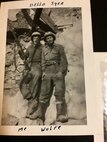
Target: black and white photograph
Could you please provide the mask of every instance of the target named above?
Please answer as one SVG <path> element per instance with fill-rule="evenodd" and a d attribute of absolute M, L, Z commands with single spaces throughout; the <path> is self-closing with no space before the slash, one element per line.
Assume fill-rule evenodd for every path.
<path fill-rule="evenodd" d="M 0 75 L 0 95 L 1 93 L 0 102 L 0 135 L 15 136 L 46 136 L 48 137 L 57 135 L 62 136 L 67 135 L 71 136 L 68 140 L 81 140 L 78 138 L 83 137 L 83 141 L 88 141 L 88 136 L 90 137 L 92 142 L 102 142 L 104 138 L 103 131 L 103 117 L 101 103 L 102 98 L 99 85 L 98 86 L 100 75 L 98 78 L 97 56 L 93 50 L 91 12 L 90 3 L 88 0 L 54 1 L 49 0 L 47 3 L 45 0 L 40 1 L 30 0 L 24 1 L 10 1 L 1 3 L 1 37 Z"/>
<path fill-rule="evenodd" d="M 8 10 L 6 40 L 5 66 L 4 83 L 3 99 L 2 118 L 2 125 L 48 125 L 52 124 L 69 125 L 87 125 L 86 101 L 85 92 L 84 69 L 83 39 L 82 38 L 82 7 L 72 7 L 70 8 L 40 8 L 18 9 L 12 9 Z"/>

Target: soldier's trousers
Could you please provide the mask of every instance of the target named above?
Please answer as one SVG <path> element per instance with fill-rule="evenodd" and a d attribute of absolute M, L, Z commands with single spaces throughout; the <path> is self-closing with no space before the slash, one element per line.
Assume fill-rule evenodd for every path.
<path fill-rule="evenodd" d="M 41 91 L 40 95 L 39 100 L 41 103 L 47 103 L 49 106 L 50 99 L 53 93 L 53 89 L 54 90 L 54 94 L 56 101 L 56 103 L 63 103 L 65 96 L 65 78 L 63 74 L 61 75 L 63 76 L 57 76 L 57 73 L 53 71 L 54 72 L 46 72 L 46 76 L 44 78 L 42 82 Z"/>
<path fill-rule="evenodd" d="M 33 77 L 33 78 L 30 83 L 31 84 L 29 84 L 32 96 L 33 99 L 37 97 L 39 95 L 40 91 L 41 81 L 41 77 L 42 73 L 41 72 L 41 68 L 40 64 L 36 63 L 33 63 L 32 66 L 31 71 L 30 71 Z"/>
<path fill-rule="evenodd" d="M 28 114 L 32 114 L 35 110 L 37 108 L 39 95 L 40 95 L 41 83 L 41 79 L 42 73 L 41 72 L 41 68 L 40 64 L 34 63 L 32 65 L 31 71 L 30 71 L 33 77 L 34 78 L 30 81 L 29 86 L 29 88 L 31 93 L 31 97 L 28 102 L 28 108 L 27 112 Z"/>

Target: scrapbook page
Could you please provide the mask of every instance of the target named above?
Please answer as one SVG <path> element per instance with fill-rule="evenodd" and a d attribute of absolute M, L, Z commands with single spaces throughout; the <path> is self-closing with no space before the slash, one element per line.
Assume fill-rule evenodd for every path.
<path fill-rule="evenodd" d="M 101 96 L 102 99 L 98 101 L 101 101 L 102 106 L 103 120 L 103 124 L 104 138 L 104 142 L 106 142 L 107 140 L 107 60 L 106 53 L 104 53 L 101 55 L 97 53 L 96 57 L 95 58 L 96 67 L 95 71 L 99 70 L 97 73 L 96 77 L 98 78 L 97 88 L 95 89 L 99 88 L 99 92 Z"/>
<path fill-rule="evenodd" d="M 0 65 L 1 71 L 0 77 L 1 81 L 0 90 L 1 98 L 0 102 L 1 118 L 0 135 L 31 135 L 35 136 L 38 135 L 67 135 L 74 136 L 72 135 L 81 136 L 92 136 L 91 142 L 99 142 L 103 141 L 103 117 L 101 103 L 99 103 L 99 98 L 94 87 L 94 59 L 92 39 L 91 16 L 90 7 L 90 3 L 88 0 L 56 1 L 40 1 L 29 0 L 25 1 L 3 2 L 1 4 L 1 49 Z M 97 110 L 95 109 L 97 104 Z"/>

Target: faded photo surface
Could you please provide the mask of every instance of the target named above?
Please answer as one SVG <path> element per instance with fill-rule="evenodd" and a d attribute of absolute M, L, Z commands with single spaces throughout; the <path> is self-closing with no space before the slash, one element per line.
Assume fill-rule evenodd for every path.
<path fill-rule="evenodd" d="M 46 8 L 24 9 L 14 9 L 8 10 L 7 25 L 7 31 L 5 61 L 4 91 L 3 92 L 2 117 L 2 125 L 43 125 L 38 116 L 35 115 L 38 113 L 39 97 L 43 91 L 41 88 L 48 92 L 50 91 L 51 96 L 45 111 L 46 112 L 41 112 L 42 116 L 44 114 L 44 125 L 56 124 L 65 125 L 87 125 L 86 99 L 85 89 L 84 72 L 84 62 L 82 28 L 82 7 L 73 7 L 69 8 Z M 60 83 L 56 86 L 60 79 L 54 80 L 54 76 L 49 80 L 51 74 L 57 75 L 56 73 L 50 69 L 50 72 L 46 73 L 47 81 L 44 87 L 42 83 L 46 78 L 41 78 L 36 82 L 34 78 L 29 81 L 33 81 L 33 83 L 24 84 L 25 86 L 20 85 L 26 69 L 26 62 L 29 58 L 22 57 L 23 55 L 32 44 L 32 35 L 35 31 L 41 34 L 40 44 L 43 48 L 45 45 L 44 37 L 47 32 L 52 32 L 55 40 L 56 49 L 60 44 L 64 50 L 60 52 L 59 57 L 61 56 L 60 61 L 63 57 L 62 56 L 64 52 L 67 59 L 68 65 L 64 80 L 63 79 L 65 85 L 60 89 Z M 20 89 L 22 88 L 24 92 L 27 91 L 26 87 L 27 87 L 31 84 L 29 90 L 33 88 L 34 92 L 33 91 L 34 96 L 33 99 L 30 97 L 26 98 L 22 93 Z M 66 105 L 62 107 L 58 108 L 60 101 L 57 101 L 57 94 L 59 94 L 61 90 L 64 98 L 64 100 Z M 57 62 L 49 62 L 46 64 L 47 68 L 53 66 L 57 64 Z M 37 70 L 32 63 L 31 68 L 33 68 L 32 74 L 36 74 Z M 36 50 L 35 55 L 37 52 L 37 56 L 33 55 L 36 59 L 38 57 L 40 52 Z M 54 55 L 56 58 L 56 51 L 54 51 L 50 58 Z M 49 88 L 46 88 L 50 80 L 51 84 Z M 56 119 L 58 114 L 61 114 L 60 118 Z M 36 92 L 37 86 L 39 89 L 38 93 L 36 96 L 37 90 Z M 62 67 L 63 68 L 67 65 L 63 63 Z M 42 77 L 42 72 L 38 71 L 38 75 L 40 73 Z M 65 110 L 67 114 L 63 114 L 62 114 Z M 67 120 L 65 120 L 65 115 L 66 115 Z M 40 67 L 42 66 L 40 60 Z M 25 79 L 29 79 L 26 76 Z M 31 112 L 28 114 L 29 110 Z"/>

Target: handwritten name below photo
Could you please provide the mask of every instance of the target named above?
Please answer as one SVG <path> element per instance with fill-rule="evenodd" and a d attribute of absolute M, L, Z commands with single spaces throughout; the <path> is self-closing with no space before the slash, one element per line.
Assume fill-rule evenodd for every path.
<path fill-rule="evenodd" d="M 36 6 L 45 6 L 47 4 L 43 2 L 30 3 L 30 7 L 36 7 Z M 64 4 L 64 2 L 54 2 L 53 0 L 50 4 L 51 6 L 60 6 Z M 49 3 L 48 3 L 49 4 Z"/>
<path fill-rule="evenodd" d="M 42 129 L 40 131 L 42 132 L 47 131 L 51 131 L 60 130 L 61 128 L 60 124 L 59 126 L 51 126 L 53 125 L 46 127 L 45 126 L 40 128 Z M 27 127 L 19 127 L 18 129 L 18 133 L 19 132 L 27 131 Z"/>

